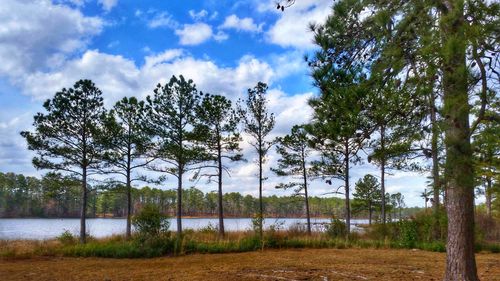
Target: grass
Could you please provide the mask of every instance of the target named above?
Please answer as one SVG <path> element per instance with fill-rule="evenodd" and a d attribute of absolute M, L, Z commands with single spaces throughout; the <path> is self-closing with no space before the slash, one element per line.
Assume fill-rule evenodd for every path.
<path fill-rule="evenodd" d="M 303 232 L 291 231 L 269 231 L 265 233 L 265 237 L 262 243 L 252 231 L 242 232 L 228 232 L 225 238 L 220 239 L 216 231 L 200 231 L 186 230 L 181 240 L 168 233 L 159 237 L 147 238 L 137 236 L 130 240 L 126 240 L 124 236 L 113 236 L 102 239 L 90 238 L 86 244 L 79 244 L 76 238 L 63 234 L 59 239 L 42 241 L 0 241 L 0 257 L 7 258 L 27 258 L 39 256 L 97 257 L 114 258 L 147 258 L 164 256 L 193 254 L 197 253 L 208 254 L 246 252 L 267 249 L 343 249 L 347 248 L 364 249 L 390 249 L 413 248 L 436 252 L 445 252 L 445 242 L 434 242 L 428 243 L 418 242 L 412 243 L 411 247 L 406 243 L 397 241 L 374 239 L 364 236 L 353 234 L 350 239 L 329 237 L 323 233 L 313 233 L 310 237 Z M 500 244 L 496 243 L 484 244 L 476 244 L 476 252 L 500 253 Z"/>

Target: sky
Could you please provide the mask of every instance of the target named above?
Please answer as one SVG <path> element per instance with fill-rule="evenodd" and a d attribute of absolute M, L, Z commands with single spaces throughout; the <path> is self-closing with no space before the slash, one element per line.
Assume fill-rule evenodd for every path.
<path fill-rule="evenodd" d="M 105 105 L 108 109 L 118 100 L 125 96 L 145 97 L 152 94 L 156 85 L 168 81 L 172 75 L 180 75 L 193 80 L 200 91 L 223 95 L 234 101 L 245 96 L 247 90 L 261 81 L 268 83 L 269 110 L 276 114 L 276 126 L 269 139 L 287 134 L 293 125 L 308 122 L 312 113 L 306 102 L 319 92 L 312 85 L 304 55 L 314 52 L 311 33 L 308 29 L 309 23 L 323 23 L 330 11 L 332 0 L 301 0 L 284 12 L 276 10 L 275 0 L 251 0 L 237 1 L 215 0 L 163 1 L 141 0 L 2 0 L 0 14 L 0 172 L 12 172 L 41 177 L 46 171 L 37 171 L 30 162 L 35 153 L 28 150 L 25 140 L 19 135 L 20 130 L 32 130 L 33 114 L 43 111 L 42 103 L 64 87 L 71 87 L 78 79 L 91 79 L 103 92 Z M 256 156 L 246 137 L 241 144 L 247 162 L 230 164 L 232 175 L 225 178 L 225 192 L 239 192 L 256 196 L 258 192 Z M 386 189 L 388 193 L 402 192 L 407 206 L 423 206 L 424 202 L 420 195 L 426 187 L 427 174 L 394 171 L 386 177 Z M 279 158 L 273 148 L 266 163 L 267 179 L 264 184 L 264 195 L 289 195 L 291 191 L 275 190 L 275 186 L 286 179 L 276 177 L 269 170 Z M 378 176 L 380 171 L 365 161 L 351 170 L 351 193 L 354 189 L 354 182 L 368 173 Z M 343 183 L 333 181 L 333 186 L 317 179 L 310 186 L 309 193 L 314 196 L 324 196 Z M 186 183 L 207 192 L 215 190 L 215 184 L 202 181 Z M 172 177 L 161 188 L 172 188 L 176 185 Z"/>

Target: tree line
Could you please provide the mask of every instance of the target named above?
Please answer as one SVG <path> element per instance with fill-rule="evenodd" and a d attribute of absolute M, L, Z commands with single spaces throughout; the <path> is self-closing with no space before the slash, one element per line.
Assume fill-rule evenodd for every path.
<path fill-rule="evenodd" d="M 79 190 L 79 182 L 69 177 L 65 177 L 60 174 L 48 173 L 40 179 L 13 173 L 0 173 L 0 218 L 38 217 L 47 218 L 78 218 L 81 205 L 81 200 Z M 94 186 L 89 190 L 87 216 L 93 218 L 121 218 L 127 216 L 128 196 L 126 188 L 121 186 L 110 188 L 106 186 Z M 132 215 L 136 214 L 140 209 L 149 204 L 158 206 L 161 213 L 171 216 L 176 216 L 176 190 L 146 187 L 131 189 Z M 218 217 L 218 193 L 213 191 L 205 193 L 194 187 L 183 189 L 183 216 L 210 217 Z M 294 218 L 301 217 L 307 217 L 302 198 L 295 196 L 273 196 L 263 197 L 263 205 L 268 217 Z M 252 218 L 259 203 L 259 199 L 249 195 L 245 195 L 235 192 L 228 192 L 223 195 L 223 206 L 226 217 L 245 218 Z M 357 192 L 361 195 L 354 194 L 353 211 L 357 218 L 371 218 L 373 212 L 379 213 L 378 202 L 375 198 L 379 183 L 372 185 L 365 183 L 361 189 L 373 191 L 369 192 Z M 314 196 L 309 198 L 310 216 L 323 218 L 340 217 L 343 212 L 344 205 L 341 199 L 334 197 L 320 197 Z M 409 217 L 421 208 L 409 209 L 393 201 L 389 206 L 394 212 L 392 218 Z M 368 209 L 367 201 L 371 202 Z"/>

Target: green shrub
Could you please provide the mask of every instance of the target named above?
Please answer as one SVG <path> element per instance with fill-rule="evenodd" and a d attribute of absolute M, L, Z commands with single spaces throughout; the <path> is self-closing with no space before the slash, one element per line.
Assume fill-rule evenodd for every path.
<path fill-rule="evenodd" d="M 213 225 L 209 222 L 210 223 L 206 226 L 198 230 L 200 233 L 209 234 L 217 234 L 218 232 L 218 227 Z"/>
<path fill-rule="evenodd" d="M 260 234 L 263 230 L 264 224 L 264 219 L 263 217 L 259 215 L 255 215 L 252 219 L 252 228 L 254 232 L 254 233 L 260 235 Z"/>
<path fill-rule="evenodd" d="M 65 229 L 63 233 L 56 237 L 56 238 L 61 244 L 66 245 L 72 245 L 77 243 L 78 239 L 74 237 L 74 236 L 70 231 Z"/>
<path fill-rule="evenodd" d="M 418 239 L 418 234 L 417 225 L 415 221 L 407 220 L 402 220 L 404 221 L 399 221 L 397 224 L 399 225 L 400 233 L 399 240 L 402 247 L 409 248 L 413 248 L 419 240 Z"/>
<path fill-rule="evenodd" d="M 326 225 L 326 230 L 325 232 L 328 237 L 332 238 L 345 237 L 346 235 L 346 226 L 345 222 L 341 221 L 342 220 L 332 218 L 330 223 Z"/>
<path fill-rule="evenodd" d="M 132 218 L 132 223 L 134 227 L 140 236 L 147 236 L 151 237 L 158 236 L 164 233 L 168 232 L 169 227 L 170 223 L 167 216 L 161 213 L 157 207 L 153 205 L 149 204 L 142 208 L 140 212 Z"/>

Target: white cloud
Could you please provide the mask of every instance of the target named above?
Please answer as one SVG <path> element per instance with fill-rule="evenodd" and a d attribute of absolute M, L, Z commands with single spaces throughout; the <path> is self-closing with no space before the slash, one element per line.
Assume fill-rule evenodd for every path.
<path fill-rule="evenodd" d="M 211 27 L 207 24 L 203 23 L 197 23 L 193 24 L 184 24 L 182 29 L 175 30 L 175 34 L 179 36 L 180 40 L 179 43 L 182 45 L 198 45 L 208 40 L 212 37 L 213 32 Z"/>
<path fill-rule="evenodd" d="M 198 21 L 206 17 L 207 17 L 208 13 L 206 10 L 202 9 L 201 11 L 197 12 L 194 10 L 189 10 L 189 12 L 188 12 L 190 16 L 193 20 Z"/>
<path fill-rule="evenodd" d="M 256 32 L 256 33 L 261 32 L 264 24 L 263 23 L 259 24 L 254 23 L 253 19 L 248 17 L 244 18 L 240 18 L 233 14 L 225 18 L 224 22 L 220 27 L 220 28 L 225 29 L 234 29 L 239 31 Z"/>
<path fill-rule="evenodd" d="M 213 36 L 214 40 L 216 40 L 218 42 L 224 41 L 228 39 L 229 37 L 229 35 L 224 32 L 220 30 L 215 34 Z"/>
<path fill-rule="evenodd" d="M 108 12 L 112 10 L 111 9 L 117 5 L 118 1 L 119 0 L 98 0 L 98 3 L 101 4 L 103 9 Z"/>
<path fill-rule="evenodd" d="M 318 23 L 323 23 L 331 12 L 332 0 L 304 0 L 302 1 L 298 1 L 291 7 L 284 12 L 275 12 L 279 14 L 279 18 L 271 28 L 267 31 L 266 35 L 268 42 L 284 47 L 293 47 L 299 49 L 309 49 L 314 47 L 313 40 L 313 33 L 309 31 L 309 24 L 313 22 Z M 267 5 L 266 7 L 275 7 Z"/>
<path fill-rule="evenodd" d="M 2 23 L 0 27 L 0 56 L 2 60 L 0 67 L 0 75 L 21 78 L 24 73 L 42 69 L 57 68 L 69 55 L 86 47 L 92 37 L 101 32 L 104 24 L 103 20 L 97 17 L 86 17 L 80 11 L 61 5 L 55 5 L 48 1 L 22 1 L 4 0 L 0 9 L 0 18 Z"/>
<path fill-rule="evenodd" d="M 153 18 L 149 20 L 147 24 L 149 28 L 169 28 L 174 29 L 179 27 L 179 23 L 174 19 L 172 15 L 165 11 L 157 13 L 158 12 L 153 11 L 149 11 L 147 12 L 148 16 L 152 16 Z M 135 13 L 136 16 L 141 17 L 145 14 L 141 10 L 137 10 Z"/>

